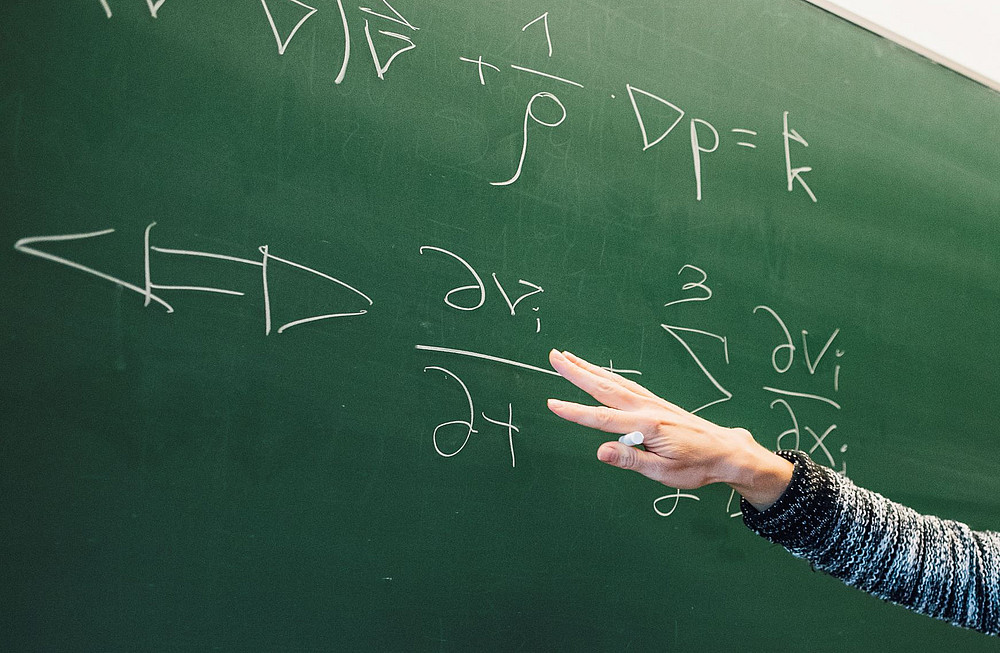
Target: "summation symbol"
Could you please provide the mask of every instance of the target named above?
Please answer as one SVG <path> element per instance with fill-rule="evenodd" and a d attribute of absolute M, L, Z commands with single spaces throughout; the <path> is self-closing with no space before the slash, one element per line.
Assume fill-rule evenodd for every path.
<path fill-rule="evenodd" d="M 691 358 L 703 375 L 721 396 L 691 411 L 695 414 L 714 405 L 732 400 L 733 394 L 720 383 L 689 343 L 687 334 L 711 338 L 721 342 L 726 365 L 730 363 L 727 337 L 701 329 L 664 324 L 660 325 L 678 342 Z M 681 291 L 690 294 L 665 303 L 664 308 L 686 303 L 710 301 L 714 294 L 708 283 L 708 275 L 703 269 L 691 264 L 685 264 L 678 271 L 677 275 L 695 275 L 681 285 Z M 667 517 L 673 514 L 678 507 L 681 499 L 700 500 L 698 496 L 676 489 L 674 493 L 659 497 L 653 501 L 653 509 L 659 516 Z M 661 510 L 660 502 L 674 501 L 668 511 Z M 674 126 L 680 121 L 679 117 Z"/>

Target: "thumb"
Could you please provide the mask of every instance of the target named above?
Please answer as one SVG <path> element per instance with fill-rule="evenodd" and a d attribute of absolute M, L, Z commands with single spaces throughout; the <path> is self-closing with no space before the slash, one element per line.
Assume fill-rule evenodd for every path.
<path fill-rule="evenodd" d="M 655 464 L 656 455 L 633 447 L 627 446 L 619 442 L 606 442 L 598 449 L 597 456 L 599 460 L 613 466 L 634 471 L 651 478 L 655 478 Z"/>

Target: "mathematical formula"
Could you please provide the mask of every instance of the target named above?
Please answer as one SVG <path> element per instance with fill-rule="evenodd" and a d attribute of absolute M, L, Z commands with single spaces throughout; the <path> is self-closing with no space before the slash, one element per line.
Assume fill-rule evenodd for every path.
<path fill-rule="evenodd" d="M 343 319 L 365 319 L 376 300 L 355 280 L 340 279 L 336 272 L 311 266 L 261 243 L 249 252 L 218 252 L 157 241 L 154 221 L 145 227 L 141 252 L 143 278 L 131 281 L 51 252 L 51 244 L 80 240 L 98 247 L 116 232 L 113 228 L 81 233 L 24 237 L 14 244 L 16 251 L 91 275 L 141 296 L 144 307 L 155 305 L 174 313 L 171 297 L 178 293 L 201 293 L 245 299 L 251 287 L 228 286 L 211 277 L 191 284 L 169 279 L 170 262 L 200 260 L 247 272 L 243 281 L 259 291 L 262 334 L 271 337 L 306 324 Z M 842 351 L 836 346 L 840 328 L 833 328 L 826 337 L 814 338 L 804 329 L 792 329 L 774 307 L 747 306 L 747 318 L 761 321 L 774 330 L 775 346 L 767 353 L 775 378 L 759 385 L 769 396 L 769 408 L 787 417 L 788 428 L 774 435 L 774 447 L 805 450 L 845 474 L 847 444 L 836 445 Z M 707 196 L 705 178 L 711 175 L 711 155 L 730 145 L 753 152 L 759 137 L 782 139 L 785 192 L 819 202 L 805 175 L 813 170 L 800 160 L 810 143 L 793 126 L 790 111 L 780 111 L 782 130 L 766 136 L 750 125 L 721 130 L 706 118 L 694 116 L 660 92 L 625 83 L 621 87 L 621 118 L 635 123 L 637 148 L 647 152 L 682 134 L 689 149 L 693 196 L 700 202 Z M 548 11 L 533 11 L 522 23 L 511 26 L 511 37 L 533 39 L 539 48 L 541 63 L 488 60 L 472 51 L 454 61 L 456 75 L 467 76 L 471 89 L 496 84 L 501 75 L 522 75 L 565 89 L 567 101 L 551 90 L 539 90 L 525 99 L 523 114 L 510 117 L 520 133 L 519 155 L 504 170 L 476 171 L 498 190 L 518 184 L 530 171 L 538 130 L 556 130 L 571 117 L 576 102 L 591 92 L 591 82 L 550 72 L 560 50 L 552 32 L 559 20 Z M 442 390 L 465 400 L 466 411 L 445 417 L 428 434 L 429 443 L 439 457 L 459 458 L 482 429 L 501 434 L 509 448 L 511 468 L 517 465 L 516 444 L 524 425 L 516 424 L 514 402 L 480 411 L 466 381 L 446 366 L 449 357 L 472 359 L 487 365 L 506 365 L 541 374 L 558 376 L 552 369 L 481 352 L 415 342 L 415 349 L 437 359 L 423 368 L 430 384 L 443 383 Z M 710 302 L 715 294 L 707 272 L 694 263 L 686 263 L 676 272 L 679 297 L 663 302 L 660 326 L 665 337 L 663 346 L 677 348 L 709 386 L 713 396 L 692 411 L 696 413 L 735 399 L 726 372 L 730 359 L 730 338 L 699 323 L 692 310 L 676 311 L 679 305 Z M 535 336 L 544 337 L 545 280 L 518 275 L 500 276 L 458 252 L 424 242 L 413 247 L 420 263 L 467 275 L 468 283 L 441 289 L 440 300 L 449 311 L 475 312 L 491 302 L 501 302 L 511 317 L 530 316 Z M 346 82 L 355 31 L 362 33 L 375 77 L 384 81 L 400 56 L 418 56 L 420 42 L 434 37 L 421 31 L 417 17 L 400 11 L 384 0 L 374 8 L 358 6 L 355 13 L 336 0 L 336 9 L 344 40 L 343 56 L 329 77 L 335 86 Z M 261 29 L 271 31 L 277 57 L 287 54 L 304 24 L 322 10 L 299 0 L 260 0 Z M 292 277 L 299 284 L 326 284 L 332 291 L 326 305 L 294 310 L 283 298 L 302 295 L 302 288 L 288 286 Z M 821 376 L 828 391 L 783 386 L 779 380 L 797 365 L 812 377 Z M 661 516 L 674 515 L 683 500 L 700 501 L 695 493 L 677 491 L 654 499 L 652 508 Z M 144 0 L 152 20 L 171 7 L 166 0 Z M 139 0 L 98 0 L 108 19 L 113 19 L 115 5 Z M 641 370 L 619 368 L 610 360 L 605 368 L 626 375 L 641 376 Z M 706 343 L 718 351 L 713 363 L 706 360 Z M 297 271 L 277 282 L 274 275 L 278 269 Z M 829 416 L 816 418 L 818 406 Z M 733 494 L 725 510 L 731 513 Z"/>
<path fill-rule="evenodd" d="M 199 284 L 177 284 L 161 277 L 160 266 L 169 260 L 209 260 L 249 273 L 262 297 L 260 311 L 263 336 L 273 337 L 302 325 L 338 319 L 364 319 L 376 300 L 358 287 L 356 280 L 345 281 L 327 272 L 275 253 L 267 244 L 258 245 L 252 253 L 224 252 L 154 244 L 155 222 L 144 228 L 141 250 L 135 256 L 142 261 L 143 279 L 131 281 L 48 251 L 52 244 L 73 241 L 101 244 L 116 231 L 112 228 L 86 233 L 23 237 L 14 244 L 15 250 L 98 278 L 141 296 L 144 307 L 159 306 L 167 313 L 174 313 L 171 296 L 178 293 L 201 293 L 244 298 L 250 288 L 223 287 L 211 278 Z M 775 376 L 760 387 L 771 397 L 769 407 L 787 417 L 789 427 L 774 436 L 774 448 L 802 449 L 846 475 L 846 443 L 832 444 L 838 438 L 835 417 L 843 407 L 836 398 L 840 391 L 841 362 L 846 352 L 836 346 L 840 328 L 832 328 L 828 335 L 815 338 L 805 329 L 793 331 L 775 308 L 760 305 L 747 308 L 748 319 L 761 320 L 773 333 L 773 349 L 761 352 Z M 660 327 L 667 337 L 662 346 L 678 348 L 712 389 L 714 396 L 691 412 L 699 412 L 735 398 L 725 374 L 730 358 L 730 336 L 710 331 L 687 311 L 681 320 L 676 307 L 712 301 L 715 294 L 707 271 L 693 264 L 684 264 L 677 272 L 677 287 L 668 293 L 673 298 L 663 303 Z M 442 361 L 424 366 L 423 372 L 444 375 L 450 392 L 465 400 L 467 412 L 444 419 L 430 430 L 428 441 L 438 455 L 453 459 L 463 452 L 478 432 L 478 418 L 504 432 L 509 447 L 511 467 L 516 467 L 516 438 L 523 430 L 514 420 L 515 404 L 507 399 L 501 413 L 480 412 L 465 380 L 443 364 L 450 356 L 481 361 L 483 365 L 502 365 L 558 377 L 553 369 L 477 351 L 414 342 L 413 347 Z M 479 310 L 489 301 L 501 301 L 511 317 L 527 310 L 534 319 L 534 335 L 542 334 L 541 310 L 546 290 L 535 281 L 504 279 L 490 272 L 491 287 L 472 263 L 459 253 L 426 243 L 412 248 L 416 259 L 436 267 L 447 266 L 468 275 L 469 283 L 441 289 L 440 301 L 450 310 L 465 313 Z M 295 270 L 300 283 L 322 283 L 336 290 L 335 301 L 302 314 L 274 318 L 289 287 L 275 288 L 271 275 L 279 268 Z M 694 493 L 677 491 L 654 499 L 653 508 L 661 517 L 673 515 L 683 500 L 701 500 Z M 797 365 L 828 390 L 817 394 L 814 388 L 784 387 L 779 380 Z M 706 362 L 704 342 L 713 343 L 719 353 L 714 364 Z M 641 375 L 641 370 L 618 368 L 611 362 L 604 368 L 625 375 Z M 808 412 L 808 423 L 800 418 Z"/>
<path fill-rule="evenodd" d="M 661 144 L 687 119 L 687 139 L 690 146 L 695 198 L 700 202 L 704 196 L 704 180 L 709 157 L 731 142 L 737 147 L 753 150 L 757 148 L 756 140 L 761 134 L 756 128 L 736 127 L 721 132 L 715 125 L 702 117 L 691 117 L 688 111 L 657 92 L 627 83 L 623 86 L 633 115 L 623 112 L 624 118 L 635 119 L 643 153 Z M 374 72 L 379 80 L 384 80 L 398 57 L 418 49 L 420 28 L 386 1 L 382 0 L 383 8 L 358 7 Z M 510 162 L 510 170 L 480 171 L 496 188 L 516 184 L 530 163 L 532 128 L 556 129 L 567 120 L 571 112 L 560 97 L 550 91 L 539 91 L 527 99 L 523 115 L 517 118 L 521 133 L 521 146 L 518 160 Z M 321 10 L 298 0 L 261 0 L 261 27 L 272 32 L 278 56 L 285 55 L 301 27 Z M 484 60 L 481 54 L 470 53 L 457 59 L 456 66 L 467 67 L 470 73 L 470 83 L 488 87 L 491 79 L 507 70 L 564 85 L 574 93 L 587 92 L 588 84 L 517 62 L 491 62 Z M 801 164 L 802 148 L 809 148 L 809 141 L 793 127 L 789 111 L 775 110 L 782 120 L 782 131 L 773 135 L 782 140 L 784 157 L 785 190 L 790 193 L 800 190 L 815 204 L 818 200 L 805 175 L 813 170 L 812 166 Z M 554 20 L 547 11 L 535 16 L 529 16 L 523 25 L 511 27 L 512 34 L 520 33 L 544 43 L 548 62 L 556 51 L 550 23 Z M 343 33 L 344 47 L 340 68 L 332 80 L 337 86 L 345 81 L 352 52 L 352 20 L 342 0 L 335 0 Z M 152 18 L 156 19 L 166 0 L 145 0 Z M 540 118 L 540 105 L 549 104 L 557 110 L 558 119 Z M 113 18 L 112 0 L 99 0 L 107 17 Z M 275 10 L 280 4 L 282 8 L 280 20 Z M 295 7 L 295 12 L 289 12 L 289 3 Z M 654 124 L 662 125 L 655 130 L 650 128 Z M 730 134 L 728 142 L 722 134 Z M 286 18 L 294 13 L 294 20 Z"/>

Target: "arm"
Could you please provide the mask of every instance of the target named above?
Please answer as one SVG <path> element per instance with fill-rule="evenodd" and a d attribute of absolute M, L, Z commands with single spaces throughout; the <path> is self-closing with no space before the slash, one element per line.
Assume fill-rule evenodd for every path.
<path fill-rule="evenodd" d="M 636 430 L 643 432 L 645 451 L 608 441 L 598 449 L 598 458 L 609 464 L 634 471 L 673 487 L 692 489 L 715 482 L 725 482 L 741 494 L 744 522 L 754 531 L 850 585 L 928 615 L 993 635 L 1000 634 L 1000 533 L 974 532 L 963 524 L 922 515 L 857 486 L 829 469 L 815 464 L 803 452 L 771 452 L 755 442 L 747 430 L 720 427 L 663 400 L 641 386 L 569 354 L 552 351 L 549 359 L 556 371 L 605 405 L 591 406 L 549 399 L 549 408 L 564 419 L 619 435 Z"/>
<path fill-rule="evenodd" d="M 762 512 L 744 503 L 744 522 L 754 531 L 848 584 L 875 596 L 905 606 L 917 612 L 992 635 L 1000 635 L 1000 533 L 972 531 L 967 525 L 921 514 L 854 484 L 830 469 L 813 463 L 803 452 L 784 451 L 779 454 L 796 464 L 790 486 L 774 505 Z"/>

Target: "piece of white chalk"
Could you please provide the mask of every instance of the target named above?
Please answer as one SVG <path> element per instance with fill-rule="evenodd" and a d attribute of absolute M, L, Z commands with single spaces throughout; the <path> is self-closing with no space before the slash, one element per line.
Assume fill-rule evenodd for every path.
<path fill-rule="evenodd" d="M 618 441 L 628 446 L 634 446 L 642 444 L 644 441 L 644 435 L 638 431 L 633 431 L 620 437 Z"/>

